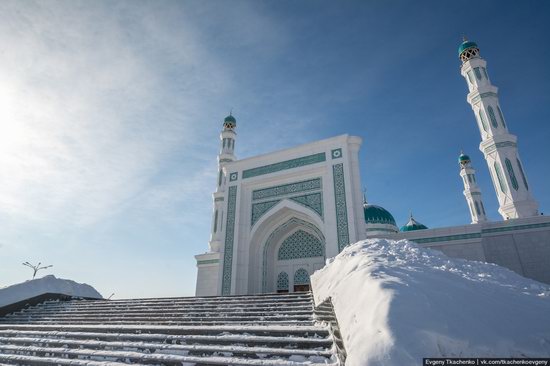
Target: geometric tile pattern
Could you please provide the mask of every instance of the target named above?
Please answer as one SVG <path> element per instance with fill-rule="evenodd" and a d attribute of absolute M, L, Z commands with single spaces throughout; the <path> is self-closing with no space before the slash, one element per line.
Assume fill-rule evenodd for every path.
<path fill-rule="evenodd" d="M 223 270 L 222 285 L 222 295 L 230 295 L 231 289 L 232 265 L 234 241 L 235 223 L 236 198 L 237 194 L 237 186 L 229 186 L 228 199 L 226 229 Z"/>
<path fill-rule="evenodd" d="M 344 175 L 343 163 L 333 165 L 333 173 L 334 189 L 336 212 L 337 238 L 339 253 L 349 244 L 349 235 L 347 210 Z"/>
<path fill-rule="evenodd" d="M 295 272 L 294 277 L 294 285 L 306 285 L 310 283 L 310 280 L 308 272 L 305 269 L 301 268 Z"/>
<path fill-rule="evenodd" d="M 288 290 L 289 288 L 289 277 L 287 273 L 285 272 L 280 272 L 277 279 L 277 290 Z"/>
<path fill-rule="evenodd" d="M 289 197 L 289 199 L 315 211 L 319 216 L 323 217 L 322 196 L 321 192 L 317 192 L 319 193 L 315 193 L 299 196 L 293 197 Z M 274 200 L 272 201 L 268 201 L 256 203 L 252 204 L 251 223 L 252 228 L 258 220 L 268 211 L 282 200 Z"/>
<path fill-rule="evenodd" d="M 249 178 L 257 176 L 271 173 L 294 168 L 308 165 L 326 161 L 326 156 L 324 152 L 302 157 L 293 159 L 268 165 L 250 169 L 244 170 L 242 175 L 243 179 Z"/>
<path fill-rule="evenodd" d="M 324 256 L 324 248 L 320 240 L 313 235 L 302 230 L 298 230 L 284 240 L 278 251 L 278 260 L 287 260 L 303 258 L 319 257 Z"/>
<path fill-rule="evenodd" d="M 252 194 L 252 200 L 258 200 L 268 198 L 275 197 L 292 194 L 300 192 L 309 191 L 314 190 L 321 189 L 321 178 L 317 178 L 313 179 L 299 182 L 276 186 L 258 190 L 254 190 Z"/>

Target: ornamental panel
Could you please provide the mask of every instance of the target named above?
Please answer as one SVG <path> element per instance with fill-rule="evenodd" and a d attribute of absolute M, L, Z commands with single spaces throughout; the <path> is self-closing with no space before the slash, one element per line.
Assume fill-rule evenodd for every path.
<path fill-rule="evenodd" d="M 296 193 L 301 192 L 314 190 L 321 189 L 321 178 L 316 178 L 309 180 L 277 186 L 256 190 L 254 190 L 252 194 L 252 200 L 256 200 L 287 195 Z"/>
<path fill-rule="evenodd" d="M 284 240 L 278 251 L 278 260 L 289 260 L 303 258 L 321 257 L 324 256 L 324 247 L 320 240 L 313 235 L 302 230 L 298 230 Z"/>
<path fill-rule="evenodd" d="M 272 164 L 255 168 L 244 170 L 242 175 L 243 179 L 249 178 L 257 176 L 276 172 L 317 163 L 326 161 L 326 156 L 324 152 L 307 156 Z"/>
<path fill-rule="evenodd" d="M 519 187 L 513 168 L 511 162 L 507 157 L 505 160 L 505 164 L 513 187 L 516 191 L 520 188 Z"/>
<path fill-rule="evenodd" d="M 232 268 L 233 250 L 234 243 L 235 223 L 236 200 L 237 192 L 237 186 L 230 186 L 228 193 L 228 201 L 225 242 L 222 287 L 222 295 L 230 295 L 231 287 Z"/>
<path fill-rule="evenodd" d="M 347 210 L 344 175 L 343 163 L 333 165 L 333 171 L 334 189 L 336 212 L 337 236 L 338 245 L 339 251 L 342 251 L 345 246 L 349 244 L 349 235 Z"/>

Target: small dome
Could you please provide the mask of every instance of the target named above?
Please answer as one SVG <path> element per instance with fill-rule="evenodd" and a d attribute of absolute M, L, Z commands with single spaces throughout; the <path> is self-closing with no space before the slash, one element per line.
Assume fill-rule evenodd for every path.
<path fill-rule="evenodd" d="M 470 157 L 467 155 L 463 153 L 462 152 L 458 159 L 459 164 L 460 163 L 463 163 L 470 162 Z"/>
<path fill-rule="evenodd" d="M 391 213 L 387 211 L 387 210 L 380 206 L 369 204 L 364 204 L 364 219 L 367 224 L 385 224 L 397 226 L 395 220 Z"/>
<path fill-rule="evenodd" d="M 410 231 L 414 231 L 418 230 L 429 229 L 426 226 L 416 221 L 411 215 L 408 223 L 405 225 L 401 227 L 400 231 L 405 232 Z"/>
<path fill-rule="evenodd" d="M 478 48 L 477 44 L 475 42 L 466 40 L 459 46 L 458 50 L 458 54 L 459 56 L 465 51 L 468 49 L 474 48 Z"/>
<path fill-rule="evenodd" d="M 229 116 L 225 117 L 224 122 L 229 122 L 236 123 L 236 119 L 230 114 Z"/>

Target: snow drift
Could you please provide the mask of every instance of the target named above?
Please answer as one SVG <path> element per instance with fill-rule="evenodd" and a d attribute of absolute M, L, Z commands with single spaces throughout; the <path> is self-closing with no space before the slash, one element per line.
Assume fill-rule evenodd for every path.
<path fill-rule="evenodd" d="M 397 241 L 380 239 L 369 239 L 349 246 L 311 277 L 316 304 L 331 296 L 348 355 L 346 364 L 350 366 L 365 365 L 410 365 L 422 363 L 422 357 L 550 357 L 550 287 L 538 282 L 524 278 L 505 268 L 491 264 L 450 258 L 438 251 L 423 248 L 406 240 Z"/>
<path fill-rule="evenodd" d="M 85 284 L 81 284 L 71 280 L 63 279 L 59 279 L 52 275 L 49 275 L 42 278 L 30 280 L 25 282 L 13 285 L 0 289 L 0 307 L 5 306 L 20 301 L 36 296 L 47 293 L 56 293 L 80 297 L 101 298 L 103 297 L 92 286 Z"/>

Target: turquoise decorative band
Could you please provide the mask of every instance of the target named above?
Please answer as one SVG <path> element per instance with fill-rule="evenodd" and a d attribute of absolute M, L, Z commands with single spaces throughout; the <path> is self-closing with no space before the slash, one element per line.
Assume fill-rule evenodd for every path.
<path fill-rule="evenodd" d="M 237 186 L 229 186 L 228 199 L 225 242 L 222 287 L 222 295 L 230 295 L 231 289 L 232 265 L 234 240 L 235 222 L 236 199 L 237 193 Z"/>
<path fill-rule="evenodd" d="M 349 244 L 349 232 L 348 225 L 347 208 L 345 190 L 345 185 L 343 163 L 333 165 L 333 173 L 334 189 L 336 212 L 337 238 L 339 253 L 343 248 Z"/>
<path fill-rule="evenodd" d="M 408 239 L 415 242 L 419 244 L 436 242 L 443 241 L 449 241 L 467 239 L 480 238 L 482 234 L 478 233 L 473 233 L 469 234 L 465 234 L 455 235 L 436 237 L 425 238 L 413 239 Z"/>
<path fill-rule="evenodd" d="M 257 176 L 276 172 L 280 171 L 294 168 L 313 164 L 326 161 L 326 156 L 324 152 L 320 153 L 298 158 L 285 161 L 264 166 L 250 169 L 244 170 L 242 175 L 243 179 L 249 178 Z"/>
<path fill-rule="evenodd" d="M 273 201 L 269 201 L 258 203 L 252 205 L 251 224 L 251 228 L 257 222 L 262 215 L 268 211 L 278 203 L 281 201 L 279 200 L 275 200 Z"/>
<path fill-rule="evenodd" d="M 546 227 L 550 227 L 550 223 L 540 223 L 536 224 L 530 224 L 513 226 L 509 226 L 494 228 L 486 229 L 482 229 L 482 234 L 490 233 L 508 231 L 512 231 L 529 229 Z"/>
<path fill-rule="evenodd" d="M 264 189 L 254 190 L 252 194 L 252 200 L 257 200 L 274 197 L 282 196 L 295 193 L 314 190 L 321 189 L 321 178 L 317 178 L 309 180 L 293 183 L 277 186 L 266 188 Z"/>
<path fill-rule="evenodd" d="M 213 264 L 217 264 L 219 263 L 219 259 L 212 259 L 210 260 L 199 260 L 197 261 L 197 265 L 202 265 Z"/>

